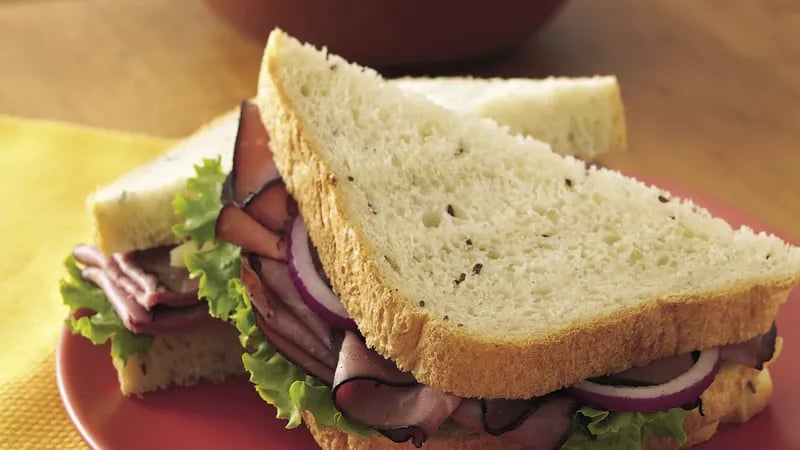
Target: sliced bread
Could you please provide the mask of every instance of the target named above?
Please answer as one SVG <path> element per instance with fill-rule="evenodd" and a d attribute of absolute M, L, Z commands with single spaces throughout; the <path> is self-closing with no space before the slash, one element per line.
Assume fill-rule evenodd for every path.
<path fill-rule="evenodd" d="M 226 113 L 203 127 L 190 137 L 181 141 L 165 153 L 150 163 L 136 168 L 120 177 L 111 184 L 98 189 L 87 198 L 87 207 L 92 218 L 96 244 L 106 255 L 115 252 L 149 248 L 157 246 L 178 243 L 172 232 L 172 226 L 180 221 L 173 213 L 172 201 L 178 193 L 184 190 L 188 179 L 195 175 L 193 164 L 199 164 L 205 158 L 214 158 L 223 154 L 221 161 L 225 170 L 229 171 L 232 164 L 232 151 L 238 120 L 238 109 Z"/>
<path fill-rule="evenodd" d="M 406 91 L 418 93 L 439 104 L 453 110 L 489 118 L 509 128 L 512 133 L 532 136 L 549 144 L 557 154 L 574 155 L 586 160 L 591 160 L 603 153 L 626 149 L 626 125 L 623 105 L 618 82 L 615 76 L 596 76 L 584 78 L 509 79 L 451 78 L 404 78 L 393 81 Z"/>
<path fill-rule="evenodd" d="M 545 143 L 512 135 L 492 121 L 457 114 L 383 80 L 378 74 L 303 44 L 278 30 L 270 35 L 260 76 L 258 102 L 280 173 L 298 205 L 335 291 L 371 346 L 422 382 L 465 397 L 524 398 L 544 394 L 591 376 L 616 372 L 663 357 L 743 340 L 768 330 L 780 305 L 800 279 L 800 250 L 774 237 L 744 229 L 736 230 L 700 207 L 610 170 L 593 168 L 580 161 L 553 153 Z"/>
<path fill-rule="evenodd" d="M 119 359 L 114 359 L 113 363 L 117 371 L 120 390 L 124 395 L 140 395 L 144 393 L 174 386 L 188 386 L 196 384 L 201 379 L 217 382 L 245 373 L 241 359 L 242 349 L 238 339 L 238 331 L 232 326 L 223 322 L 195 329 L 155 336 L 148 352 L 143 355 L 135 354 L 129 357 L 126 363 Z"/>

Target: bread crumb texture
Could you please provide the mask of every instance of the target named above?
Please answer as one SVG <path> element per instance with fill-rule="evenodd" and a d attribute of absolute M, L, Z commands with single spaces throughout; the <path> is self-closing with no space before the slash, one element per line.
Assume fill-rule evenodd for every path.
<path fill-rule="evenodd" d="M 242 351 L 235 328 L 225 323 L 220 323 L 194 330 L 169 334 L 155 337 L 148 353 L 144 355 L 133 354 L 124 365 L 120 359 L 114 359 L 114 365 L 117 370 L 121 391 L 126 395 L 139 394 L 175 386 L 190 386 L 201 380 L 220 381 L 232 376 L 244 373 L 241 357 Z"/>

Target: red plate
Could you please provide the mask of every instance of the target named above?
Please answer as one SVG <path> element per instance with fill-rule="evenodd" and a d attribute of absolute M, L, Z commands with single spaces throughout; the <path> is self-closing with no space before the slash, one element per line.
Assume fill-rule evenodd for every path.
<path fill-rule="evenodd" d="M 119 392 L 115 371 L 110 363 L 108 346 L 96 346 L 63 330 L 58 349 L 56 369 L 60 393 L 66 410 L 80 433 L 91 447 L 109 449 L 166 448 L 218 449 L 222 448 L 275 450 L 286 449 L 302 450 L 318 448 L 303 426 L 290 431 L 283 428 L 284 422 L 275 418 L 275 410 L 261 400 L 247 380 L 243 378 L 217 384 L 205 383 L 189 388 L 177 388 L 149 394 L 140 399 L 123 397 Z M 796 290 L 779 314 L 778 329 L 784 340 L 783 354 L 771 368 L 775 392 L 766 410 L 743 426 L 723 426 L 711 441 L 695 448 L 699 450 L 760 448 L 778 450 L 800 450 L 800 390 L 794 385 L 800 373 L 800 329 L 791 326 L 800 319 L 800 290 Z M 758 230 L 767 229 L 762 223 L 733 208 L 701 194 L 659 183 L 679 197 L 691 198 L 736 226 L 746 224 Z"/>

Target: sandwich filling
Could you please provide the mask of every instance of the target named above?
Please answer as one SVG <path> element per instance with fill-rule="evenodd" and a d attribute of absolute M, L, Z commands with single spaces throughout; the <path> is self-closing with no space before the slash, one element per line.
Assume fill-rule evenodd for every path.
<path fill-rule="evenodd" d="M 192 239 L 190 244 L 177 247 L 164 246 L 105 255 L 96 247 L 85 245 L 76 246 L 64 263 L 68 274 L 60 282 L 60 292 L 65 305 L 70 308 L 71 316 L 66 322 L 73 333 L 81 335 L 96 344 L 111 341 L 111 357 L 127 362 L 129 356 L 135 354 L 146 355 L 155 336 L 164 335 L 219 325 L 219 320 L 209 316 L 208 303 L 198 295 L 199 280 L 191 278 L 186 267 L 175 261 L 189 251 L 198 251 L 191 243 L 204 242 L 214 236 L 213 222 L 219 211 L 219 192 L 212 196 L 195 196 L 189 203 L 181 194 L 175 200 L 175 215 L 192 218 L 174 227 L 172 231 L 180 240 Z M 187 187 L 191 191 L 217 190 L 225 177 L 219 173 L 219 168 L 204 171 L 200 166 L 197 179 L 190 180 Z M 216 267 L 214 274 L 223 279 L 239 276 L 238 265 L 235 271 L 226 271 L 221 267 Z"/>
<path fill-rule="evenodd" d="M 232 319 L 243 334 L 242 341 L 252 353 L 245 356 L 245 365 L 263 398 L 278 407 L 279 416 L 289 410 L 290 425 L 298 424 L 298 410 L 311 411 L 322 425 L 349 431 L 376 430 L 395 442 L 410 442 L 419 447 L 446 422 L 507 439 L 528 448 L 558 448 L 574 438 L 593 434 L 591 424 L 612 414 L 637 414 L 642 443 L 650 436 L 673 436 L 679 443 L 686 439 L 681 425 L 689 410 L 701 407 L 700 395 L 710 385 L 722 362 L 746 364 L 759 369 L 774 353 L 775 329 L 750 341 L 666 359 L 620 374 L 585 381 L 545 396 L 526 399 L 486 399 L 462 398 L 417 382 L 411 373 L 399 370 L 394 363 L 369 348 L 342 306 L 330 304 L 335 294 L 325 282 L 326 292 L 319 292 L 319 280 L 327 281 L 307 235 L 299 231 L 303 221 L 279 177 L 268 146 L 268 139 L 255 106 L 244 104 L 234 154 L 234 168 L 221 189 L 222 205 L 214 227 L 219 243 L 216 248 L 187 257 L 187 264 L 207 287 L 200 292 L 208 295 L 213 315 Z M 212 270 L 213 251 L 235 257 L 242 254 L 236 263 L 239 278 L 228 280 L 224 286 L 215 286 Z M 258 375 L 262 371 L 276 374 L 275 366 L 286 367 L 296 378 L 283 385 Z M 299 268 L 297 250 L 307 245 L 314 268 Z M 319 419 L 315 406 L 323 409 L 332 405 L 336 412 L 332 420 Z M 646 396 L 644 404 L 619 393 L 638 388 L 634 396 Z M 239 305 L 231 304 L 230 298 L 238 296 Z M 298 367 L 304 375 L 295 374 Z"/>
<path fill-rule="evenodd" d="M 147 354 L 154 336 L 167 335 L 206 327 L 219 325 L 219 321 L 208 314 L 207 302 L 198 300 L 198 280 L 190 278 L 188 270 L 183 267 L 176 267 L 170 264 L 170 247 L 166 246 L 104 255 L 96 246 L 78 245 L 73 250 L 65 263 L 69 276 L 61 280 L 60 291 L 65 304 L 70 307 L 72 317 L 66 321 L 73 333 L 80 334 L 96 344 L 111 341 L 111 356 L 126 362 L 131 354 Z"/>
<path fill-rule="evenodd" d="M 109 302 L 127 329 L 137 334 L 161 335 L 200 327 L 216 321 L 207 314 L 207 307 L 197 297 L 198 281 L 190 279 L 186 268 L 171 267 L 169 263 L 169 248 L 162 247 L 140 251 L 133 251 L 105 256 L 96 246 L 80 245 L 75 248 L 72 253 L 77 262 L 83 265 L 82 276 L 102 289 Z"/>

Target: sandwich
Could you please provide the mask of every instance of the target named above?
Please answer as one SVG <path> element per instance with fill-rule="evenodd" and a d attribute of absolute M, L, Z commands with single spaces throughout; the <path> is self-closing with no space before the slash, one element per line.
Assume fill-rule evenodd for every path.
<path fill-rule="evenodd" d="M 181 245 L 189 231 L 213 234 L 213 226 L 206 228 L 191 214 L 197 209 L 215 216 L 214 206 L 219 204 L 219 198 L 184 199 L 188 180 L 195 175 L 194 166 L 206 159 L 221 161 L 220 172 L 229 172 L 239 119 L 238 109 L 219 117 L 151 163 L 133 170 L 109 185 L 97 189 L 86 201 L 94 225 L 95 244 L 77 246 L 66 262 L 68 274 L 61 282 L 62 297 L 75 316 L 66 321 L 71 329 L 96 343 L 111 341 L 111 354 L 123 395 L 137 394 L 173 386 L 187 386 L 202 380 L 218 381 L 243 372 L 238 334 L 234 328 L 208 316 L 208 306 L 197 298 L 198 279 L 191 279 L 183 263 L 184 254 L 193 247 Z M 619 90 L 615 77 L 594 77 L 577 79 L 513 80 L 517 95 L 511 96 L 500 87 L 513 81 L 467 79 L 406 79 L 396 82 L 408 90 L 424 89 L 426 95 L 439 96 L 463 113 L 495 118 L 518 132 L 536 131 L 535 137 L 560 143 L 562 152 L 588 158 L 602 152 L 625 149 L 625 125 Z M 223 178 L 214 179 L 214 170 L 205 172 L 208 178 L 187 187 L 189 191 L 201 190 L 207 185 L 218 186 Z M 481 91 L 484 100 L 467 104 L 458 97 L 465 95 L 473 96 Z M 194 221 L 184 225 L 183 218 L 191 215 Z"/>
<path fill-rule="evenodd" d="M 243 372 L 240 347 L 234 328 L 209 316 L 206 304 L 197 298 L 198 284 L 180 264 L 175 264 L 177 239 L 170 230 L 175 221 L 171 200 L 183 190 L 187 179 L 194 173 L 192 164 L 199 159 L 217 157 L 228 141 L 229 114 L 178 144 L 157 160 L 128 172 L 109 185 L 99 188 L 88 197 L 86 203 L 92 219 L 96 244 L 77 244 L 65 261 L 68 274 L 59 281 L 63 303 L 71 309 L 66 324 L 74 334 L 79 334 L 97 344 L 109 342 L 112 362 L 117 372 L 120 390 L 124 395 L 136 395 L 173 386 L 190 386 L 201 380 L 220 381 Z"/>
<path fill-rule="evenodd" d="M 429 448 L 434 449 L 667 449 L 696 444 L 712 437 L 720 423 L 746 421 L 764 408 L 772 389 L 768 366 L 779 355 L 781 343 L 774 322 L 780 306 L 800 280 L 800 250 L 771 235 L 732 227 L 699 206 L 614 171 L 556 154 L 543 142 L 513 134 L 492 121 L 456 113 L 384 80 L 375 72 L 300 42 L 275 29 L 266 46 L 256 101 L 243 105 L 230 173 L 207 160 L 191 183 L 205 188 L 185 194 L 189 199 L 220 198 L 213 215 L 198 208 L 184 220 L 203 224 L 215 232 L 187 232 L 186 266 L 200 281 L 200 296 L 208 300 L 211 313 L 237 327 L 244 350 L 243 362 L 258 393 L 293 427 L 305 424 L 323 449 Z M 223 183 L 203 183 L 212 174 Z"/>

